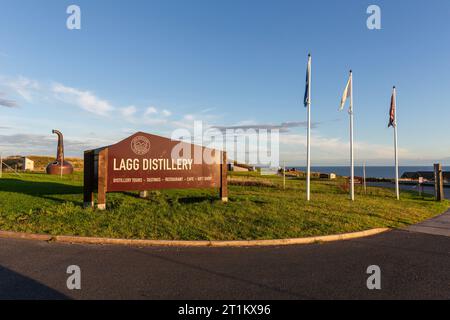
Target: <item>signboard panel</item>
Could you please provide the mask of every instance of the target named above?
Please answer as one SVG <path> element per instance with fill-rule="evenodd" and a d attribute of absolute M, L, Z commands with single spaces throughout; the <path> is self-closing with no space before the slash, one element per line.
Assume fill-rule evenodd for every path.
<path fill-rule="evenodd" d="M 143 133 L 138 133 L 108 148 L 108 168 L 107 191 L 144 190 L 176 188 L 209 188 L 220 187 L 220 174 L 221 152 L 203 147 L 177 141 L 154 135 Z M 199 161 L 194 161 L 193 155 L 202 155 L 206 152 L 213 155 L 212 164 L 206 164 L 200 157 Z M 191 156 L 185 157 L 177 156 L 173 157 L 172 152 L 173 148 L 188 150 Z"/>
<path fill-rule="evenodd" d="M 94 205 L 93 189 L 98 189 L 98 208 L 106 209 L 106 192 L 129 191 L 135 190 L 140 191 L 159 189 L 197 188 L 220 188 L 220 194 L 222 201 L 227 201 L 227 176 L 226 153 L 221 151 L 183 142 L 173 140 L 148 133 L 139 132 L 113 145 L 93 150 L 85 151 L 84 176 L 84 205 L 90 207 Z"/>

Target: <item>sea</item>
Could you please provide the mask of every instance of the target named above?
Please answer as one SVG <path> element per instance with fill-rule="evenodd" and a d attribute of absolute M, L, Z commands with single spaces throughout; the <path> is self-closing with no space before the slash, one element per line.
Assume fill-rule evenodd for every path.
<path fill-rule="evenodd" d="M 395 178 L 395 166 L 366 166 L 366 178 Z M 347 166 L 312 166 L 311 169 L 312 172 L 330 173 L 334 173 L 340 176 L 350 176 L 350 168 Z M 399 176 L 401 177 L 404 172 L 429 171 L 434 171 L 433 166 L 399 166 Z M 354 166 L 355 176 L 363 177 L 363 166 Z M 296 169 L 302 171 L 306 171 L 306 167 L 293 167 Z M 443 171 L 450 171 L 450 167 L 443 166 Z"/>

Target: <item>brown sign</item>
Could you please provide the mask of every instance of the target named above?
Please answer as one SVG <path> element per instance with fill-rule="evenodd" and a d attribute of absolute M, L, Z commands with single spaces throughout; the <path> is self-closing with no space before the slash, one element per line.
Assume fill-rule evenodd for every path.
<path fill-rule="evenodd" d="M 227 201 L 226 170 L 226 153 L 221 151 L 141 132 L 139 132 L 113 145 L 85 152 L 85 206 L 93 206 L 93 189 L 98 188 L 98 208 L 104 209 L 106 192 L 137 190 L 141 191 L 159 189 L 188 188 L 220 188 L 222 201 Z"/>

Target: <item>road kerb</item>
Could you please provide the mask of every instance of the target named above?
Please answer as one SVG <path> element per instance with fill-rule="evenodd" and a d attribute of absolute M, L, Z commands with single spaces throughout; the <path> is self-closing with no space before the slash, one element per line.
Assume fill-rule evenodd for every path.
<path fill-rule="evenodd" d="M 0 238 L 20 239 L 37 240 L 44 241 L 48 241 L 52 240 L 53 237 L 49 235 L 39 234 L 34 234 L 21 232 L 5 231 L 1 231 L 0 229 Z"/>
<path fill-rule="evenodd" d="M 371 236 L 391 230 L 388 228 L 376 228 L 363 231 L 342 234 L 301 238 L 278 239 L 268 240 L 243 240 L 221 241 L 195 240 L 191 241 L 185 240 L 157 240 L 135 239 L 106 238 L 96 237 L 67 236 L 61 235 L 56 236 L 8 231 L 0 231 L 0 238 L 21 239 L 45 241 L 51 241 L 63 243 L 91 244 L 104 245 L 148 246 L 161 246 L 184 247 L 241 247 L 264 246 L 280 246 L 319 243 L 353 239 Z"/>

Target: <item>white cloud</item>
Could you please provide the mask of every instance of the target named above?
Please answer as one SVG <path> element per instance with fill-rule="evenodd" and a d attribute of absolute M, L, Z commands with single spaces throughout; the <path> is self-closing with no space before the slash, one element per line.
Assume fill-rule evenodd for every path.
<path fill-rule="evenodd" d="M 156 114 L 158 113 L 157 109 L 155 107 L 151 106 L 147 108 L 145 112 L 145 115 Z"/>
<path fill-rule="evenodd" d="M 136 107 L 131 105 L 132 106 L 125 107 L 120 110 L 122 115 L 127 118 L 133 116 L 137 111 Z"/>
<path fill-rule="evenodd" d="M 140 123 L 146 125 L 164 125 L 168 123 L 167 119 L 164 118 L 167 117 L 172 114 L 169 110 L 165 109 L 164 109 L 160 111 L 156 108 L 153 106 L 149 106 L 145 111 L 143 117 L 139 119 L 135 119 L 135 123 Z"/>
<path fill-rule="evenodd" d="M 22 76 L 19 76 L 19 77 L 13 80 L 10 79 L 6 81 L 6 85 L 10 88 L 17 94 L 27 101 L 28 102 L 32 102 L 35 94 L 40 88 L 40 84 L 36 81 Z"/>
<path fill-rule="evenodd" d="M 124 119 L 133 124 L 139 126 L 145 125 L 150 125 L 154 126 L 159 125 L 164 125 L 168 123 L 168 121 L 165 117 L 160 114 L 158 110 L 154 107 L 148 107 L 143 113 L 134 106 L 128 106 L 120 109 L 121 114 L 126 118 Z"/>
<path fill-rule="evenodd" d="M 89 91 L 84 91 L 74 88 L 62 85 L 62 84 L 57 83 L 52 86 L 52 91 L 57 94 L 59 98 L 68 103 L 76 105 L 87 111 L 98 115 L 105 116 L 109 114 L 115 108 L 107 101 L 99 98 Z"/>
<path fill-rule="evenodd" d="M 146 116 L 150 115 L 161 114 L 161 115 L 166 117 L 171 115 L 172 114 L 169 110 L 165 109 L 164 109 L 160 111 L 156 108 L 153 106 L 151 106 L 146 109 L 145 114 Z"/>
<path fill-rule="evenodd" d="M 179 128 L 189 129 L 193 129 L 195 120 L 197 120 L 192 114 L 188 114 L 186 115 L 185 115 L 179 120 L 172 121 L 171 124 L 174 128 L 178 129 Z M 208 122 L 203 121 L 203 126 L 205 127 L 207 127 L 210 126 L 206 123 Z"/>

